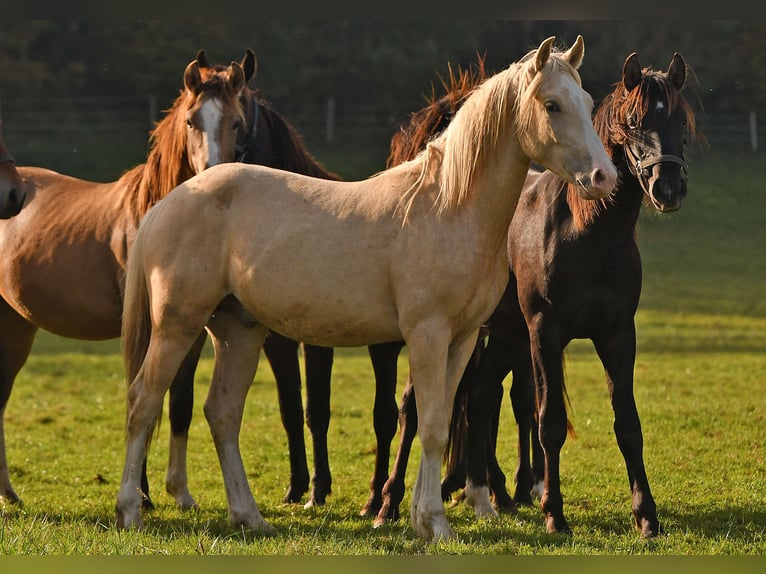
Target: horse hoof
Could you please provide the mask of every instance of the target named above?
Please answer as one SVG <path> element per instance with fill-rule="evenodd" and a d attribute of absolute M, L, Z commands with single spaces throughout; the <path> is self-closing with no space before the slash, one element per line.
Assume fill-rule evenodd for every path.
<path fill-rule="evenodd" d="M 12 490 L 10 490 L 0 495 L 0 506 L 8 505 L 12 505 L 18 508 L 23 508 L 23 503 L 16 493 Z"/>
<path fill-rule="evenodd" d="M 548 516 L 546 518 L 546 530 L 548 534 L 562 534 L 570 536 L 573 535 L 573 531 L 569 526 L 566 520 L 563 516 L 560 517 Z"/>
<path fill-rule="evenodd" d="M 641 533 L 641 539 L 648 539 L 656 537 L 665 533 L 664 529 L 660 523 L 656 521 L 643 520 L 638 523 L 638 527 Z"/>
<path fill-rule="evenodd" d="M 308 491 L 308 488 L 302 488 L 304 489 L 290 487 L 287 492 L 283 499 L 283 503 L 288 504 L 300 503 L 304 494 Z"/>

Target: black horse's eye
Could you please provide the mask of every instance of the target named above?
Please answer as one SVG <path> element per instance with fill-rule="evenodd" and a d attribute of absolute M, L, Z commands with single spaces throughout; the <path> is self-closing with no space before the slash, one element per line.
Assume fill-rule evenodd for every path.
<path fill-rule="evenodd" d="M 630 129 L 635 129 L 638 127 L 638 123 L 635 115 L 632 114 L 627 117 L 626 121 L 627 125 Z"/>
<path fill-rule="evenodd" d="M 546 101 L 544 105 L 544 106 L 546 110 L 547 111 L 551 113 L 560 111 L 560 108 L 558 104 L 554 101 Z"/>
<path fill-rule="evenodd" d="M 191 119 L 192 118 L 188 118 L 187 117 L 186 122 L 187 127 L 191 128 L 193 127 L 193 123 Z"/>
<path fill-rule="evenodd" d="M 239 120 L 238 120 L 234 122 L 232 129 L 236 131 L 242 127 L 242 122 Z"/>

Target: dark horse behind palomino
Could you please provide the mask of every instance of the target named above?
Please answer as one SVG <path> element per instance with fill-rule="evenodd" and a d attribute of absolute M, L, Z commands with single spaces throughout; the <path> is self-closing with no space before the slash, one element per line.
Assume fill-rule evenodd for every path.
<path fill-rule="evenodd" d="M 0 116 L 0 219 L 7 219 L 18 214 L 24 204 L 25 198 L 24 186 L 20 176 L 16 168 L 15 160 L 7 148 L 2 135 L 2 116 Z"/>
<path fill-rule="evenodd" d="M 488 338 L 477 365 L 457 391 L 452 423 L 447 475 L 441 486 L 443 499 L 465 484 L 464 497 L 481 517 L 497 513 L 488 496 L 491 489 L 497 509 L 515 512 L 515 503 L 532 504 L 532 492 L 542 480 L 541 503 L 548 532 L 572 532 L 564 516 L 559 477 L 559 454 L 570 426 L 567 415 L 562 352 L 571 339 L 591 338 L 605 370 L 614 416 L 614 433 L 626 463 L 635 522 L 643 538 L 662 532 L 644 465 L 642 431 L 633 394 L 633 373 L 636 350 L 635 315 L 640 297 L 642 267 L 634 230 L 643 203 L 663 213 L 678 210 L 687 192 L 687 164 L 684 154 L 688 136 L 696 135 L 695 118 L 682 93 L 686 78 L 686 65 L 679 53 L 674 55 L 666 73 L 640 67 L 635 52 L 625 60 L 622 78 L 598 108 L 593 122 L 620 175 L 612 196 L 597 202 L 582 202 L 565 182 L 552 173 L 530 171 L 508 234 L 508 252 L 511 265 L 510 281 L 499 305 L 487 322 Z M 505 477 L 496 461 L 494 448 L 505 376 L 514 373 L 510 394 L 519 435 L 515 498 L 505 490 Z M 385 503 L 378 520 L 394 517 L 401 499 L 408 445 L 418 426 L 414 398 L 408 386 L 402 401 L 403 425 L 396 469 L 386 486 Z M 421 147 L 440 126 L 435 121 L 426 129 L 414 119 L 398 137 L 402 141 L 408 133 L 419 139 L 405 149 Z M 431 105 L 442 107 L 441 116 L 448 119 L 461 99 L 453 94 Z M 534 469 L 529 465 L 530 447 L 533 453 Z M 539 433 L 533 432 L 536 420 Z"/>
<path fill-rule="evenodd" d="M 15 217 L 0 221 L 0 402 L 0 499 L 10 503 L 21 503 L 12 486 L 6 456 L 4 434 L 4 416 L 15 378 L 27 360 L 37 331 L 43 329 L 64 337 L 86 340 L 103 340 L 120 337 L 124 272 L 128 250 L 140 220 L 149 208 L 180 182 L 216 163 L 235 160 L 236 136 L 243 114 L 238 97 L 255 68 L 234 62 L 216 71 L 201 69 L 197 60 L 192 60 L 183 73 L 184 86 L 168 112 L 150 134 L 151 147 L 146 162 L 132 168 L 115 181 L 106 183 L 87 181 L 39 167 L 19 166 L 17 170 L 21 180 L 11 179 L 16 195 Z"/>

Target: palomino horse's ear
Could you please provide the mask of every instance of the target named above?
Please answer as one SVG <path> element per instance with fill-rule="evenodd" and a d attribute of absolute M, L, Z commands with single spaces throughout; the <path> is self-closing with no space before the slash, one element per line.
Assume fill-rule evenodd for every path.
<path fill-rule="evenodd" d="M 202 83 L 199 64 L 197 60 L 194 60 L 187 65 L 184 74 L 184 84 L 187 90 L 193 93 L 197 93 Z"/>
<path fill-rule="evenodd" d="M 245 73 L 242 67 L 239 63 L 232 61 L 230 65 L 229 79 L 233 90 L 235 94 L 239 94 L 246 84 Z"/>
<path fill-rule="evenodd" d="M 245 84 L 249 83 L 251 79 L 255 76 L 257 69 L 257 62 L 254 51 L 252 49 L 248 48 L 240 64 L 244 72 L 245 76 Z"/>
<path fill-rule="evenodd" d="M 200 69 L 201 68 L 209 68 L 210 66 L 208 61 L 204 53 L 204 49 L 200 49 L 197 53 L 196 57 L 195 58 L 199 64 Z"/>
<path fill-rule="evenodd" d="M 570 63 L 574 69 L 578 69 L 582 62 L 585 50 L 584 45 L 584 40 L 582 36 L 578 35 L 575 42 L 570 49 L 566 51 L 563 57 Z"/>
<path fill-rule="evenodd" d="M 628 92 L 632 91 L 635 87 L 639 85 L 641 81 L 642 73 L 636 52 L 632 52 L 626 59 L 623 68 L 623 74 L 622 81 L 623 85 Z"/>
<path fill-rule="evenodd" d="M 553 43 L 555 39 L 555 36 L 551 36 L 542 42 L 539 46 L 536 53 L 534 73 L 541 71 L 547 62 L 550 56 Z"/>
<path fill-rule="evenodd" d="M 675 87 L 680 91 L 683 89 L 686 79 L 686 73 L 687 73 L 685 60 L 677 51 L 674 55 L 667 72 L 669 78 Z"/>

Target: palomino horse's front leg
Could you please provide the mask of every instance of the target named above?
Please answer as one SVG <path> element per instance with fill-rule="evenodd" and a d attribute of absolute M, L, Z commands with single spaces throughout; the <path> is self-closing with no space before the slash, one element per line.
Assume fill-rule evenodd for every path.
<path fill-rule="evenodd" d="M 656 505 L 650 489 L 643 458 L 643 440 L 641 426 L 633 392 L 633 377 L 636 349 L 635 328 L 633 322 L 619 335 L 612 334 L 604 339 L 594 339 L 595 347 L 605 369 L 614 415 L 614 430 L 619 448 L 625 460 L 632 496 L 632 510 L 637 528 L 641 533 L 642 538 L 654 537 L 663 532 L 657 516 Z"/>
<path fill-rule="evenodd" d="M 409 334 L 406 341 L 409 349 L 410 369 L 418 410 L 418 433 L 422 448 L 421 460 L 412 498 L 411 513 L 412 526 L 417 534 L 426 539 L 435 541 L 454 538 L 455 534 L 447 520 L 441 494 L 441 464 L 448 438 L 450 418 L 457 386 L 475 346 L 478 336 L 478 329 L 458 342 L 450 342 L 448 328 L 433 321 L 420 325 Z"/>
<path fill-rule="evenodd" d="M 204 409 L 217 452 L 223 476 L 227 499 L 230 526 L 249 528 L 266 532 L 274 531 L 272 527 L 261 515 L 249 486 L 239 447 L 239 436 L 246 397 L 256 372 L 262 345 L 268 331 L 261 325 L 243 321 L 243 313 L 236 313 L 219 307 L 208 325 L 215 353 L 215 361 L 213 377 Z"/>

